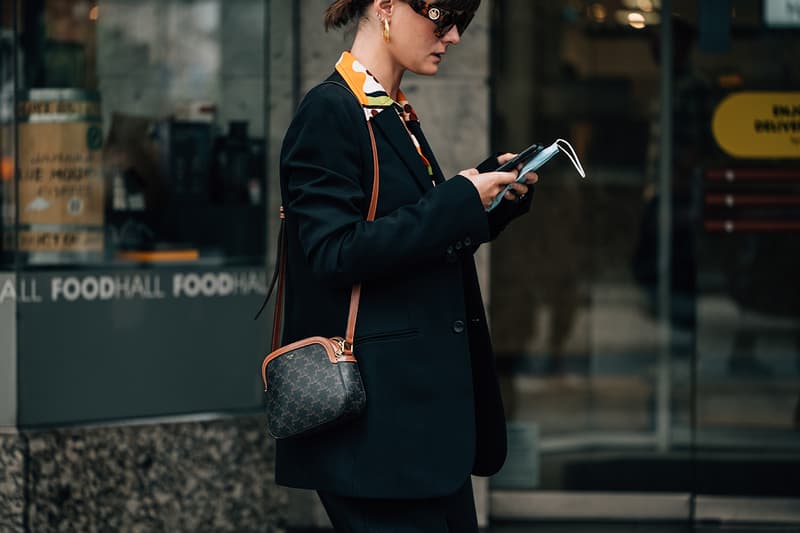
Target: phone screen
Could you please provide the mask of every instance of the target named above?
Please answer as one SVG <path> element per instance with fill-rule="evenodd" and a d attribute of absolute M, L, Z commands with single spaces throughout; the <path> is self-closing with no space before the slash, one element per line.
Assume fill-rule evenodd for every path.
<path fill-rule="evenodd" d="M 496 170 L 499 171 L 507 171 L 513 169 L 520 164 L 524 164 L 528 161 L 544 148 L 541 144 L 532 144 L 506 163 L 499 166 Z"/>

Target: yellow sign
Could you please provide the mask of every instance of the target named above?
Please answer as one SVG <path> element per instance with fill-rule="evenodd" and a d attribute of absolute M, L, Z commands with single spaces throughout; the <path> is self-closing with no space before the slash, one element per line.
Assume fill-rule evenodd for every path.
<path fill-rule="evenodd" d="M 721 148 L 732 157 L 765 159 L 776 158 L 800 158 L 800 92 L 744 92 L 731 95 L 721 102 L 716 109 L 712 121 L 712 128 L 715 139 Z"/>

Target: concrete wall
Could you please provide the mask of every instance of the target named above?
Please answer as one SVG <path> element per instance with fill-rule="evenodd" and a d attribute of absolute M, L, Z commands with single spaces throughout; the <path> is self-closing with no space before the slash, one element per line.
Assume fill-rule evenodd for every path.
<path fill-rule="evenodd" d="M 406 73 L 401 87 L 418 114 L 424 131 L 446 176 L 452 176 L 462 169 L 473 167 L 487 157 L 490 151 L 489 50 L 491 0 L 484 0 L 474 20 L 459 45 L 450 48 L 437 76 L 425 77 Z M 298 0 L 299 36 L 297 48 L 299 68 L 297 83 L 300 97 L 331 73 L 342 51 L 350 48 L 354 34 L 354 28 L 325 32 L 323 26 L 323 12 L 330 2 L 326 0 Z M 290 491 L 289 524 L 296 526 L 324 526 L 328 521 L 314 493 L 303 491 Z M 474 482 L 480 522 L 485 526 L 488 516 L 488 484 L 485 479 L 476 478 Z M 483 246 L 477 257 L 484 297 L 488 303 L 488 246 Z M 274 114 L 271 124 L 275 127 L 277 118 Z M 273 59 L 278 59 L 273 49 Z M 284 103 L 289 99 L 283 98 L 280 103 Z"/>
<path fill-rule="evenodd" d="M 476 16 L 459 45 L 450 48 L 437 75 L 433 78 L 406 73 L 401 87 L 420 117 L 421 124 L 443 170 L 446 175 L 453 175 L 462 169 L 471 167 L 483 160 L 489 151 L 489 38 L 491 2 L 484 0 Z M 329 2 L 325 0 L 300 0 L 300 86 L 302 94 L 333 72 L 335 63 L 342 51 L 350 47 L 354 33 L 353 29 L 325 32 L 323 26 L 323 13 Z"/>
<path fill-rule="evenodd" d="M 279 155 L 284 134 L 292 118 L 298 96 L 295 85 L 296 55 L 294 21 L 294 15 L 297 9 L 294 2 L 276 0 L 269 2 L 269 52 L 268 63 L 269 73 L 267 97 L 269 120 L 269 125 L 267 137 L 268 145 L 267 151 L 268 163 L 267 179 L 268 201 L 267 223 L 269 240 L 268 245 L 267 270 L 271 273 L 274 266 L 277 238 L 278 216 L 281 203 L 279 180 Z"/>
<path fill-rule="evenodd" d="M 422 127 L 444 173 L 448 178 L 463 169 L 475 166 L 486 158 L 490 151 L 490 26 L 492 7 L 492 0 L 484 0 L 460 44 L 450 48 L 436 77 L 426 77 L 407 73 L 401 86 L 420 118 Z M 354 29 L 325 32 L 323 26 L 323 13 L 329 2 L 325 0 L 300 0 L 299 81 L 301 95 L 325 78 L 333 71 L 336 61 L 343 50 L 349 49 L 354 35 Z M 483 246 L 477 257 L 485 301 L 489 298 L 488 246 Z"/>

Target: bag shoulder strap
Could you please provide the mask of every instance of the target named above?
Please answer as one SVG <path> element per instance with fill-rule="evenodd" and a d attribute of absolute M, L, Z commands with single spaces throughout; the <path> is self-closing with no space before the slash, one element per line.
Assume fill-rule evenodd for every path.
<path fill-rule="evenodd" d="M 276 262 L 271 282 L 265 298 L 257 314 L 256 319 L 262 313 L 277 284 L 278 289 L 276 297 L 273 323 L 272 352 L 280 346 L 280 338 L 282 322 L 282 313 L 285 284 L 285 278 L 287 259 L 287 239 L 285 227 L 285 212 L 282 205 L 280 211 L 280 224 Z M 361 283 L 355 283 L 352 288 L 344 344 L 344 354 L 350 357 L 353 353 L 353 344 L 361 291 Z M 372 222 L 375 218 L 379 193 L 379 163 L 377 149 L 371 121 L 367 120 L 367 126 L 371 144 L 373 164 L 373 184 L 368 212 L 366 220 Z M 350 88 L 336 81 L 328 80 L 320 84 L 327 84 L 338 85 L 352 94 Z"/>

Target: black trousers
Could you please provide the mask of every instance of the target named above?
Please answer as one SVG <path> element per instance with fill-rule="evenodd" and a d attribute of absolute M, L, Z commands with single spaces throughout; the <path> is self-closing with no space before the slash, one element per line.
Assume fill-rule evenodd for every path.
<path fill-rule="evenodd" d="M 452 495 L 438 498 L 403 500 L 391 500 L 350 498 L 319 491 L 318 494 L 337 533 L 478 533 L 478 528 L 472 489 L 471 479 L 469 477 L 462 487 Z"/>

